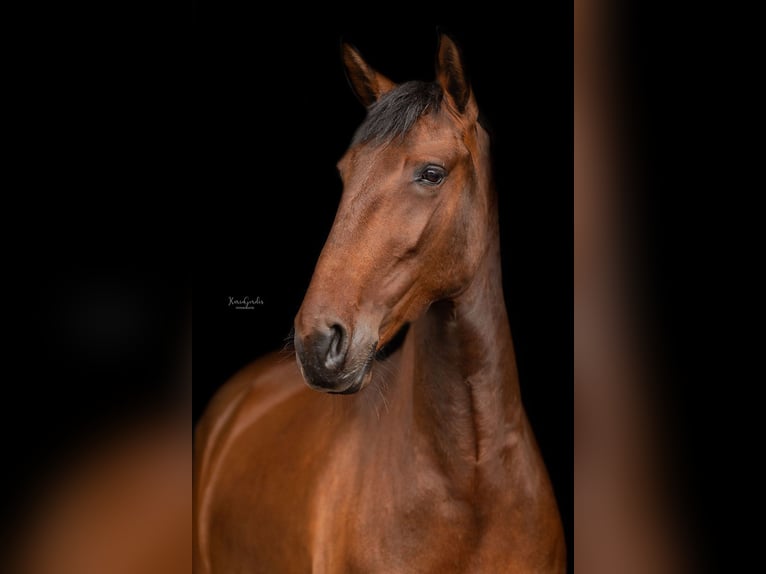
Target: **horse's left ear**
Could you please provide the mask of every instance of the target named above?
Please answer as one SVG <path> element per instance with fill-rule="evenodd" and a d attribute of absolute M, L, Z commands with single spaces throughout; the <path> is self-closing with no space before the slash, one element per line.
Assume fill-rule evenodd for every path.
<path fill-rule="evenodd" d="M 466 76 L 459 49 L 450 37 L 444 33 L 440 34 L 436 68 L 437 80 L 451 104 L 461 114 L 472 114 L 476 106 L 470 85 Z"/>
<path fill-rule="evenodd" d="M 396 87 L 392 81 L 369 66 L 355 48 L 349 44 L 344 42 L 342 46 L 342 57 L 347 77 L 354 92 L 364 106 L 368 107 L 374 103 L 384 94 Z"/>

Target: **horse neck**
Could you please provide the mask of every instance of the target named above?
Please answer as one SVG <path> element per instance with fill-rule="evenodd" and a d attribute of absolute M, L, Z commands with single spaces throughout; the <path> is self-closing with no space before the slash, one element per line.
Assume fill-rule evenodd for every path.
<path fill-rule="evenodd" d="M 469 287 L 454 299 L 435 303 L 422 318 L 413 324 L 411 336 L 412 377 L 413 421 L 423 445 L 442 469 L 458 482 L 473 486 L 479 469 L 485 469 L 485 476 L 502 476 L 503 472 L 491 473 L 493 465 L 501 464 L 505 453 L 523 423 L 515 358 L 503 295 L 500 260 L 499 238 L 495 219 L 488 237 L 488 248 Z"/>

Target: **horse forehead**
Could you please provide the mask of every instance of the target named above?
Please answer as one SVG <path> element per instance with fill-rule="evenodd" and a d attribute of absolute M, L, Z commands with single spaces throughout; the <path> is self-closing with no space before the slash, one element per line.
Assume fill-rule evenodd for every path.
<path fill-rule="evenodd" d="M 385 168 L 392 167 L 408 156 L 414 153 L 420 153 L 432 156 L 436 159 L 440 156 L 451 156 L 462 151 L 466 151 L 461 127 L 441 114 L 428 114 L 418 120 L 412 128 L 405 134 L 383 143 L 370 142 L 359 144 L 349 149 L 338 163 L 338 167 L 342 173 L 349 172 L 355 168 L 370 169 L 374 167 Z"/>
<path fill-rule="evenodd" d="M 460 145 L 463 140 L 462 127 L 446 113 L 437 113 L 435 114 L 428 114 L 420 118 L 404 138 L 403 143 L 410 148 L 428 146 L 454 148 L 460 148 Z"/>

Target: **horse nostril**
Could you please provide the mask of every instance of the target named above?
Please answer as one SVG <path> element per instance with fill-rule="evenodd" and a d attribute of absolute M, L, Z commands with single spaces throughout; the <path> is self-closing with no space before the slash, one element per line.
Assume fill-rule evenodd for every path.
<path fill-rule="evenodd" d="M 346 347 L 346 331 L 342 325 L 336 323 L 330 326 L 330 332 L 328 338 L 328 342 L 325 360 L 325 364 L 326 368 L 333 369 L 339 367 L 342 363 L 345 357 Z"/>

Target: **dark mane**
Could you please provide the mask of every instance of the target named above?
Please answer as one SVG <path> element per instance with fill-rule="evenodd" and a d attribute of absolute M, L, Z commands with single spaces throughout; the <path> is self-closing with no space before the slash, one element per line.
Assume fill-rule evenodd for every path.
<path fill-rule="evenodd" d="M 442 101 L 442 89 L 438 84 L 418 81 L 411 81 L 402 84 L 384 95 L 368 108 L 368 112 L 364 121 L 357 130 L 352 140 L 352 144 L 363 143 L 374 141 L 378 143 L 384 143 L 405 135 L 413 126 L 418 118 L 428 113 L 438 111 Z"/>

